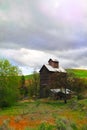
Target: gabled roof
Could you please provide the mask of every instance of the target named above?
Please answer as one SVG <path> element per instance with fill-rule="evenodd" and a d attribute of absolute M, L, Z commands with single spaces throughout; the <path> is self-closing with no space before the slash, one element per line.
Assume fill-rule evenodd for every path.
<path fill-rule="evenodd" d="M 65 69 L 64 69 L 61 67 L 57 68 L 53 68 L 51 65 L 47 64 L 43 66 L 45 66 L 50 72 L 61 72 L 66 73 Z"/>

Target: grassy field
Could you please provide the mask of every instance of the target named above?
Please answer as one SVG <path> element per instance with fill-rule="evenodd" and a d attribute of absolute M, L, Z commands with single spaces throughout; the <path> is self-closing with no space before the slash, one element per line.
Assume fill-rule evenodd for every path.
<path fill-rule="evenodd" d="M 58 128 L 60 127 L 65 127 L 64 130 L 85 130 L 87 129 L 87 100 L 80 100 L 82 101 L 73 100 L 73 99 L 66 104 L 65 105 L 63 101 L 54 101 L 46 99 L 42 100 L 38 100 L 36 101 L 32 100 L 19 102 L 14 106 L 10 108 L 1 109 L 0 112 L 0 126 L 2 127 L 6 127 L 12 130 L 63 130 Z M 83 129 L 84 126 L 86 129 Z M 70 129 L 71 128 L 73 129 Z"/>
<path fill-rule="evenodd" d="M 79 78 L 87 78 L 87 70 L 75 69 L 67 69 L 67 72 L 71 72 L 72 73 Z"/>

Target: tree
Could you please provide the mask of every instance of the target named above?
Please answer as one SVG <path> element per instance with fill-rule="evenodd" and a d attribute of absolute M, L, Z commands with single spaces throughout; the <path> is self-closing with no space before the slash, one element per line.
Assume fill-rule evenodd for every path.
<path fill-rule="evenodd" d="M 21 77 L 21 87 L 24 87 L 25 85 L 25 76 L 23 74 Z"/>
<path fill-rule="evenodd" d="M 73 90 L 76 92 L 78 100 L 79 99 L 81 99 L 86 95 L 82 94 L 85 92 L 87 84 L 87 80 L 86 82 L 87 79 L 79 78 L 75 78 L 74 81 L 74 85 Z"/>
<path fill-rule="evenodd" d="M 21 98 L 23 98 L 27 97 L 28 93 L 28 89 L 25 83 L 25 76 L 23 74 L 21 77 L 21 81 L 20 90 Z"/>
<path fill-rule="evenodd" d="M 32 79 L 29 85 L 29 96 L 32 97 L 38 98 L 39 96 L 40 82 L 40 80 L 39 73 L 38 73 L 35 71 L 34 70 Z"/>
<path fill-rule="evenodd" d="M 62 89 L 66 89 L 65 90 L 64 102 L 67 103 L 66 93 L 67 83 L 67 73 L 61 73 L 63 72 L 59 73 L 53 73 L 53 75 L 51 77 L 51 86 L 50 87 L 54 89 L 57 88 L 61 89 L 62 92 Z"/>
<path fill-rule="evenodd" d="M 73 91 L 76 93 L 78 99 L 82 98 L 84 96 L 86 96 L 82 94 L 85 92 L 85 91 L 87 87 L 87 79 L 83 78 L 80 78 L 76 76 L 73 72 L 68 71 L 67 78 L 68 87 Z"/>
<path fill-rule="evenodd" d="M 13 105 L 17 100 L 19 95 L 19 88 L 18 90 L 20 83 L 19 74 L 21 74 L 21 72 L 17 66 L 13 66 L 7 59 L 0 59 L 0 107 L 5 107 Z"/>

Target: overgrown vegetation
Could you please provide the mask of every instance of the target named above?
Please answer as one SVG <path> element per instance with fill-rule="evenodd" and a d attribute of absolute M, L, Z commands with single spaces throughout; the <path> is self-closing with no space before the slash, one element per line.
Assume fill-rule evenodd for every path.
<path fill-rule="evenodd" d="M 86 122 L 87 124 L 87 117 L 86 119 L 87 109 L 87 100 L 82 100 L 78 101 L 77 99 L 69 100 L 67 104 L 63 104 L 65 103 L 62 101 L 54 101 L 47 99 L 41 100 L 42 99 L 38 100 L 31 100 L 27 102 L 18 102 L 15 106 L 3 109 L 0 112 L 0 126 L 1 128 L 6 127 L 4 128 L 14 129 L 31 130 L 85 130 L 87 127 Z"/>

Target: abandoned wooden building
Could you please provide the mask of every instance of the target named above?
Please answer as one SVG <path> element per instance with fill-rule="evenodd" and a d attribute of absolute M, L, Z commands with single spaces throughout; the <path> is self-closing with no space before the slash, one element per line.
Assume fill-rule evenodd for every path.
<path fill-rule="evenodd" d="M 56 60 L 49 59 L 48 64 L 42 66 L 40 70 L 40 97 L 49 97 L 50 91 L 52 89 L 65 88 L 64 83 L 64 81 L 66 77 L 66 72 L 64 68 L 63 70 L 62 66 L 61 68 L 58 61 Z"/>

